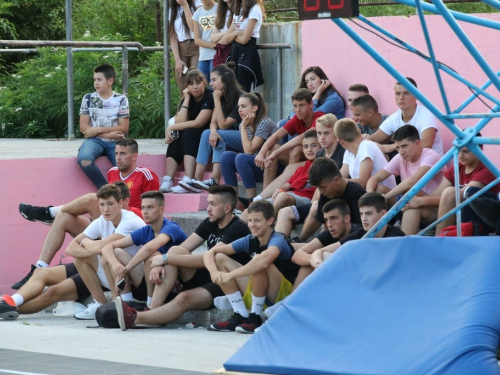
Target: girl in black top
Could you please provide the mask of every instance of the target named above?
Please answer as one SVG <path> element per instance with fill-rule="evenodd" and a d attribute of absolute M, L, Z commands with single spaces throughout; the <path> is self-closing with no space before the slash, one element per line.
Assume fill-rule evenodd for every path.
<path fill-rule="evenodd" d="M 184 161 L 185 176 L 181 179 L 184 181 L 190 181 L 194 175 L 196 158 L 201 135 L 209 126 L 214 107 L 213 93 L 209 88 L 203 73 L 197 69 L 191 69 L 186 76 L 187 87 L 183 90 L 183 97 L 178 107 L 178 111 L 175 117 L 174 124 L 169 125 L 166 130 L 165 141 L 168 145 L 166 155 L 167 159 L 166 168 L 166 175 L 162 180 L 160 190 L 164 192 L 171 191 L 181 193 L 186 192 L 180 187 L 172 188 L 174 176 L 180 163 Z"/>

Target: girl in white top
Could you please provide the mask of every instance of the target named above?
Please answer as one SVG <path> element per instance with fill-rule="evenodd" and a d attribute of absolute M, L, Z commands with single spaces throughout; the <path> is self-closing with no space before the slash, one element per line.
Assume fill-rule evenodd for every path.
<path fill-rule="evenodd" d="M 201 0 L 171 0 L 169 3 L 169 31 L 171 47 L 175 62 L 175 68 L 177 84 L 180 94 L 186 87 L 186 73 L 189 68 L 198 68 L 199 54 L 199 48 L 195 45 L 193 32 L 194 26 L 192 16 L 196 9 L 203 5 Z"/>
<path fill-rule="evenodd" d="M 216 17 L 214 27 L 210 38 L 210 42 L 215 43 L 220 43 L 221 38 L 227 34 L 229 29 L 231 26 L 233 21 L 232 4 L 231 0 L 218 0 L 218 4 Z"/>

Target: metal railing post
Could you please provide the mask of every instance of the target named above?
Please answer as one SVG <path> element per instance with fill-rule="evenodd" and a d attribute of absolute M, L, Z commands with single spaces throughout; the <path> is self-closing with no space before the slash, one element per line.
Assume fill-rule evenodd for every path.
<path fill-rule="evenodd" d="M 123 46 L 122 49 L 122 94 L 128 97 L 128 50 L 127 46 Z"/>
<path fill-rule="evenodd" d="M 168 121 L 170 117 L 170 58 L 168 38 L 169 21 L 168 16 L 168 4 L 167 0 L 163 0 L 163 23 L 164 31 L 163 29 L 164 57 L 164 104 L 164 108 L 165 112 L 164 117 L 165 122 L 164 125 L 166 130 L 168 126 Z"/>
<path fill-rule="evenodd" d="M 75 138 L 74 127 L 74 98 L 73 75 L 73 53 L 71 47 L 66 47 L 67 55 L 67 96 L 68 104 L 67 102 L 68 110 L 68 129 L 67 134 L 68 140 L 72 140 Z M 71 0 L 66 0 L 66 40 L 71 42 L 72 38 L 72 5 Z"/>
<path fill-rule="evenodd" d="M 282 106 L 283 102 L 282 97 L 282 82 L 283 84 L 282 75 L 282 68 L 281 70 L 282 62 L 282 51 L 284 51 L 280 48 L 277 48 L 278 56 L 277 70 L 279 71 L 277 72 L 278 78 L 278 112 L 279 116 L 277 117 L 281 120 L 283 118 L 282 113 Z"/>

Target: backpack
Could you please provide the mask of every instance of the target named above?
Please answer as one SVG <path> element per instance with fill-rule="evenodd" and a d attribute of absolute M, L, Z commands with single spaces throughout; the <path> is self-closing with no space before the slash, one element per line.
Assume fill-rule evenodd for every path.
<path fill-rule="evenodd" d="M 480 236 L 483 230 L 482 225 L 473 222 L 461 223 L 462 236 L 466 237 L 467 236 Z M 443 229 L 439 235 L 441 237 L 447 237 L 445 236 L 456 237 L 457 235 L 457 229 L 456 225 L 452 225 Z"/>
<path fill-rule="evenodd" d="M 97 308 L 96 313 L 96 320 L 99 326 L 103 328 L 120 328 L 119 326 L 116 308 L 114 302 L 109 302 L 104 304 Z M 142 311 L 147 307 L 143 304 L 138 303 L 131 301 L 127 301 L 126 304 L 131 307 L 139 311 Z"/>

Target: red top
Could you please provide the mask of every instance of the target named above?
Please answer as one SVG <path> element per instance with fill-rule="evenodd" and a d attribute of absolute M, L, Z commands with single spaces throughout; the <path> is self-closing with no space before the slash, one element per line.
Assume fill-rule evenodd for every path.
<path fill-rule="evenodd" d="M 485 186 L 495 180 L 494 175 L 486 168 L 481 161 L 477 168 L 467 175 L 465 172 L 465 165 L 459 163 L 459 181 L 460 185 L 466 185 L 473 181 L 479 182 L 485 185 Z M 444 177 L 454 185 L 454 165 L 445 172 Z M 491 189 L 489 191 L 495 193 L 500 191 L 500 185 L 498 184 Z"/>
<path fill-rule="evenodd" d="M 323 116 L 325 114 L 322 112 L 314 112 L 313 119 L 312 123 L 310 127 L 307 127 L 307 126 L 303 120 L 299 120 L 295 114 L 283 127 L 290 135 L 301 134 L 302 134 L 311 128 L 315 128 L 316 119 L 319 117 Z"/>
<path fill-rule="evenodd" d="M 130 200 L 129 207 L 133 207 L 141 210 L 141 200 L 140 195 L 145 192 L 153 190 L 159 190 L 159 179 L 157 175 L 148 168 L 138 167 L 129 175 L 124 179 L 117 167 L 114 167 L 109 170 L 107 175 L 109 184 L 119 180 L 124 181 L 130 189 Z"/>
<path fill-rule="evenodd" d="M 307 160 L 304 166 L 298 168 L 288 181 L 291 185 L 291 189 L 290 191 L 297 195 L 311 199 L 313 196 L 316 188 L 308 184 L 309 178 L 308 172 L 314 160 Z"/>

